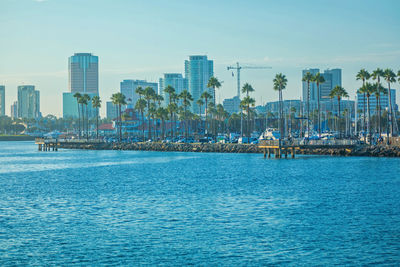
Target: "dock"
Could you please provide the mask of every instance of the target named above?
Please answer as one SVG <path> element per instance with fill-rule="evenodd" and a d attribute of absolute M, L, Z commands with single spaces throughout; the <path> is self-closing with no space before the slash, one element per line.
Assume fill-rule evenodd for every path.
<path fill-rule="evenodd" d="M 325 148 L 334 149 L 341 149 L 352 150 L 357 144 L 357 140 L 294 140 L 261 140 L 258 147 L 263 150 L 264 158 L 271 158 L 271 154 L 273 154 L 275 158 L 282 158 L 283 156 L 288 159 L 288 155 L 291 155 L 291 158 L 295 158 L 296 150 L 304 150 L 327 149 Z"/>

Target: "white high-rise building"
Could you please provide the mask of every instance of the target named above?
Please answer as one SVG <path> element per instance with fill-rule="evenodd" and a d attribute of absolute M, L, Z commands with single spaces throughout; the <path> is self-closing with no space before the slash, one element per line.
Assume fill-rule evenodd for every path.
<path fill-rule="evenodd" d="M 18 118 L 37 118 L 41 116 L 40 111 L 40 95 L 39 91 L 35 90 L 35 86 L 31 85 L 21 85 L 23 86 L 18 86 L 18 108 L 17 110 L 18 114 Z"/>
<path fill-rule="evenodd" d="M 139 95 L 135 92 L 136 88 L 140 86 L 144 89 L 147 87 L 152 87 L 157 94 L 158 90 L 158 83 L 148 82 L 145 80 L 122 80 L 124 81 L 120 82 L 120 87 L 121 93 L 125 95 L 127 103 L 128 102 L 129 98 L 134 106 L 135 104 L 139 98 Z"/>
<path fill-rule="evenodd" d="M 187 82 L 185 78 L 183 78 L 182 74 L 178 73 L 165 73 L 163 78 L 159 78 L 159 94 L 163 96 L 164 100 L 164 106 L 167 106 L 169 103 L 169 95 L 163 91 L 166 87 L 171 86 L 175 89 L 175 92 L 178 96 L 183 90 L 187 89 L 188 90 L 187 86 Z"/>
<path fill-rule="evenodd" d="M 192 55 L 194 56 L 189 56 L 189 60 L 185 60 L 185 78 L 187 81 L 187 85 L 188 89 L 192 96 L 194 100 L 192 104 L 192 112 L 196 112 L 198 109 L 196 102 L 204 91 L 208 90 L 211 95 L 212 93 L 212 89 L 206 87 L 210 78 L 214 75 L 213 68 L 213 61 L 207 59 L 207 56 L 203 55 Z"/>

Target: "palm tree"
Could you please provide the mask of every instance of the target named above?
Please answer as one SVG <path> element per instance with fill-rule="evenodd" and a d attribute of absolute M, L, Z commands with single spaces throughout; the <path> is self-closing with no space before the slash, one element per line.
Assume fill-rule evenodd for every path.
<path fill-rule="evenodd" d="M 302 80 L 303 82 L 307 82 L 307 131 L 309 136 L 310 126 L 309 128 L 310 116 L 310 82 L 312 82 L 314 78 L 314 76 L 309 72 L 308 72 L 303 76 Z"/>
<path fill-rule="evenodd" d="M 248 83 L 245 83 L 242 88 L 242 93 L 245 93 L 248 98 L 249 94 L 250 93 L 255 91 L 253 87 Z M 241 129 L 243 128 L 242 123 L 243 125 L 243 113 L 241 113 Z M 248 116 L 249 116 L 248 112 L 247 115 Z M 242 136 L 242 133 L 241 134 Z"/>
<path fill-rule="evenodd" d="M 388 84 L 388 92 L 389 104 L 388 117 L 390 126 L 389 128 L 390 132 L 390 136 L 393 136 L 394 132 L 394 124 L 393 117 L 394 117 L 391 100 L 391 83 L 397 82 L 396 81 L 396 75 L 391 69 L 387 69 L 383 72 L 380 73 L 384 75 L 382 75 L 385 79 Z M 379 79 L 378 82 L 379 84 Z"/>
<path fill-rule="evenodd" d="M 277 73 L 273 81 L 274 85 L 273 89 L 279 93 L 279 121 L 280 139 L 283 138 L 284 138 L 284 132 L 282 120 L 283 118 L 283 101 L 282 90 L 284 90 L 285 89 L 287 85 L 287 81 L 286 76 L 281 73 L 278 74 Z"/>
<path fill-rule="evenodd" d="M 159 107 L 156 112 L 156 118 L 160 119 L 161 121 L 161 127 L 162 131 L 161 138 L 164 139 L 165 137 L 165 121 L 168 117 L 168 112 L 166 108 L 160 107 Z"/>
<path fill-rule="evenodd" d="M 331 91 L 329 95 L 332 98 L 337 97 L 338 103 L 338 122 L 337 124 L 339 128 L 338 129 L 339 133 L 339 137 L 341 137 L 340 122 L 340 102 L 343 97 L 349 97 L 349 96 L 345 89 L 342 87 L 338 85 L 331 90 Z"/>
<path fill-rule="evenodd" d="M 81 115 L 79 114 L 81 114 L 79 105 L 80 103 L 80 98 L 83 96 L 78 92 L 77 92 L 72 96 L 75 98 L 76 98 L 78 109 L 78 124 L 79 132 L 78 136 L 80 140 L 81 136 L 81 128 L 80 119 Z"/>
<path fill-rule="evenodd" d="M 191 105 L 191 101 L 193 101 L 192 95 L 186 90 L 183 90 L 178 96 L 181 100 L 182 98 L 182 104 L 184 108 L 184 112 L 185 126 L 186 140 L 188 137 L 188 129 L 187 112 L 187 107 Z"/>
<path fill-rule="evenodd" d="M 117 124 L 119 127 L 119 140 L 121 143 L 122 137 L 122 113 L 121 106 L 127 104 L 125 99 L 126 99 L 125 95 L 119 92 L 112 95 L 111 99 L 113 104 L 117 106 L 118 114 L 117 120 Z"/>
<path fill-rule="evenodd" d="M 101 100 L 99 96 L 94 96 L 92 99 L 92 105 L 94 109 L 95 107 L 96 111 L 96 139 L 98 139 L 98 121 L 99 113 L 99 109 L 101 106 Z"/>
<path fill-rule="evenodd" d="M 148 128 L 148 139 L 151 139 L 151 120 L 150 118 L 152 114 L 151 111 L 151 103 L 150 101 L 154 99 L 155 92 L 153 88 L 151 87 L 146 87 L 144 91 L 144 98 L 146 99 L 147 103 Z"/>
<path fill-rule="evenodd" d="M 367 82 L 366 82 L 363 87 L 361 87 L 359 91 L 362 93 L 365 93 L 367 98 L 367 110 L 368 116 L 367 125 L 368 131 L 369 141 L 371 144 L 371 131 L 370 114 L 370 97 L 375 91 L 375 87 L 371 84 Z"/>
<path fill-rule="evenodd" d="M 145 126 L 144 117 L 144 112 L 147 105 L 147 103 L 145 99 L 139 98 L 136 103 L 134 108 L 135 108 L 136 112 L 137 110 L 141 115 L 141 121 L 142 135 L 143 141 L 145 137 L 144 132 L 144 124 Z"/>
<path fill-rule="evenodd" d="M 167 111 L 169 112 L 170 116 L 170 126 L 171 134 L 171 138 L 174 138 L 174 128 L 173 126 L 175 114 L 178 110 L 178 105 L 176 103 L 172 102 L 167 106 Z"/>
<path fill-rule="evenodd" d="M 156 120 L 154 120 L 155 122 L 155 135 L 157 138 L 157 132 L 158 128 L 157 126 L 158 122 L 156 121 L 158 119 L 157 115 L 157 111 L 158 107 L 161 107 L 161 103 L 164 99 L 164 97 L 163 96 L 156 93 L 155 94 L 153 98 L 155 104 L 157 101 L 157 104 L 155 114 L 156 115 L 155 118 Z"/>
<path fill-rule="evenodd" d="M 246 136 L 248 137 L 248 142 L 250 139 L 250 123 L 249 125 L 250 119 L 250 106 L 252 106 L 252 108 L 255 104 L 255 100 L 249 96 L 245 96 L 247 97 L 244 97 L 240 104 L 240 106 L 246 109 L 247 119 L 247 132 Z"/>
<path fill-rule="evenodd" d="M 370 76 L 369 72 L 364 69 L 362 69 L 357 73 L 356 78 L 358 80 L 362 80 L 364 86 L 366 81 L 370 79 L 371 75 Z M 363 128 L 364 134 L 366 131 L 366 104 L 365 106 L 366 100 L 366 95 L 367 94 L 363 93 Z M 365 138 L 365 133 L 364 135 L 364 140 Z"/>
<path fill-rule="evenodd" d="M 250 84 L 246 83 L 245 83 L 242 88 L 242 93 L 246 93 L 246 96 L 249 96 L 249 93 L 256 91 L 254 89 Z"/>
<path fill-rule="evenodd" d="M 87 94 L 85 94 L 81 97 L 85 100 L 83 100 L 83 105 L 85 106 L 86 112 L 86 137 L 88 141 L 89 127 L 89 119 L 88 108 L 88 104 L 91 99 L 89 95 Z"/>
<path fill-rule="evenodd" d="M 172 100 L 175 93 L 175 89 L 172 86 L 168 85 L 163 91 L 169 95 L 169 99 L 167 109 L 170 113 L 171 127 L 170 126 L 171 133 L 172 138 L 173 136 L 173 128 L 172 126 L 173 112 L 175 112 L 175 107 L 169 106 L 172 104 Z"/>
<path fill-rule="evenodd" d="M 204 91 L 201 95 L 201 99 L 204 99 L 205 103 L 205 130 L 207 130 L 207 136 L 208 134 L 208 100 L 213 98 L 212 97 L 207 91 Z"/>
<path fill-rule="evenodd" d="M 317 107 L 318 117 L 317 115 L 318 131 L 319 137 L 321 137 L 320 117 L 320 85 L 325 82 L 325 80 L 323 76 L 318 72 L 314 77 L 313 80 L 314 83 L 316 83 L 317 89 Z"/>
<path fill-rule="evenodd" d="M 135 89 L 135 93 L 139 95 L 139 99 L 141 99 L 144 94 L 144 91 L 142 87 L 140 86 L 139 86 Z"/>
<path fill-rule="evenodd" d="M 214 89 L 218 88 L 217 89 L 221 87 L 221 83 L 219 81 L 216 77 L 211 77 L 208 82 L 207 87 L 209 88 L 213 88 L 213 95 L 214 101 L 214 105 L 216 105 L 216 90 Z"/>
<path fill-rule="evenodd" d="M 81 112 L 82 122 L 82 126 L 83 138 L 85 134 L 85 118 L 84 105 L 86 101 L 84 97 L 83 98 L 83 94 L 79 99 L 78 103 L 81 107 Z"/>
<path fill-rule="evenodd" d="M 196 103 L 199 107 L 199 117 L 201 117 L 201 109 L 202 111 L 201 107 L 204 105 L 204 102 L 201 98 L 197 100 Z"/>
<path fill-rule="evenodd" d="M 196 103 L 199 107 L 199 114 L 200 128 L 201 126 L 201 120 L 202 122 L 201 117 L 202 106 L 204 105 L 204 102 L 201 98 L 197 100 Z"/>
<path fill-rule="evenodd" d="M 379 137 L 381 137 L 381 95 L 387 95 L 387 89 L 382 86 L 381 84 L 376 83 L 374 84 L 375 90 L 376 105 L 377 123 L 376 127 L 379 134 Z"/>

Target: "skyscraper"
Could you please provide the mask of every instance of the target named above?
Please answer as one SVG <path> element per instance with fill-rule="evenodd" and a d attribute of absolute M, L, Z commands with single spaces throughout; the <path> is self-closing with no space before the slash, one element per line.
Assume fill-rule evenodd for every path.
<path fill-rule="evenodd" d="M 112 103 L 112 101 L 107 101 L 106 104 L 106 115 L 107 119 L 111 119 L 111 120 L 116 118 L 118 117 L 117 106 Z"/>
<path fill-rule="evenodd" d="M 331 69 L 333 70 L 326 69 L 322 75 L 326 81 L 320 85 L 320 96 L 321 100 L 329 100 L 330 98 L 329 93 L 330 95 L 331 90 L 336 86 L 340 86 L 342 85 L 341 76 L 341 69 Z"/>
<path fill-rule="evenodd" d="M 73 56 L 69 57 L 69 91 L 73 93 L 77 92 L 82 93 L 93 93 L 98 94 L 98 57 L 94 56 L 90 53 L 75 53 Z"/>
<path fill-rule="evenodd" d="M 166 107 L 169 103 L 169 96 L 163 90 L 169 86 L 172 86 L 175 90 L 175 94 L 179 94 L 184 90 L 189 88 L 186 87 L 187 85 L 186 79 L 183 78 L 182 74 L 178 73 L 165 73 L 163 78 L 159 78 L 159 94 L 163 96 L 164 98 L 164 104 Z"/>
<path fill-rule="evenodd" d="M 69 57 L 68 63 L 69 71 L 69 92 L 63 93 L 63 117 L 72 117 L 76 118 L 79 116 L 78 109 L 78 105 L 75 98 L 73 97 L 75 93 L 79 92 L 81 94 L 87 94 L 91 97 L 99 95 L 98 80 L 98 57 L 93 55 L 90 53 L 75 53 L 73 56 Z M 96 117 L 95 112 L 90 102 L 88 105 L 88 113 L 89 117 Z"/>
<path fill-rule="evenodd" d="M 18 86 L 18 107 L 17 111 L 18 113 L 18 118 L 36 118 L 40 117 L 40 95 L 39 91 L 35 90 L 35 86 L 31 85 L 21 85 L 23 86 Z"/>
<path fill-rule="evenodd" d="M 5 116 L 5 87 L 4 85 L 0 85 L 0 116 Z"/>
<path fill-rule="evenodd" d="M 139 95 L 135 92 L 136 88 L 140 86 L 144 89 L 147 87 L 152 87 L 157 94 L 158 90 L 158 83 L 148 82 L 145 80 L 122 80 L 124 81 L 120 82 L 120 87 L 121 93 L 125 95 L 127 103 L 129 98 L 130 99 L 134 106 L 136 102 L 139 98 Z"/>
<path fill-rule="evenodd" d="M 342 73 L 341 69 L 334 69 L 330 70 L 328 69 L 320 74 L 324 77 L 325 81 L 324 83 L 320 84 L 320 100 L 322 101 L 326 100 L 330 100 L 329 94 L 334 87 L 338 85 L 341 86 L 342 84 Z M 310 82 L 310 99 L 311 105 L 314 105 L 318 99 L 317 88 L 316 83 Z M 307 82 L 303 82 L 303 89 L 302 91 L 303 101 L 307 102 L 307 88 L 308 90 Z M 321 70 L 317 69 L 306 69 L 302 71 L 303 78 L 308 71 L 314 76 Z"/>
<path fill-rule="evenodd" d="M 192 96 L 194 100 L 192 104 L 192 112 L 196 112 L 198 109 L 196 102 L 204 91 L 207 90 L 212 94 L 212 89 L 206 87 L 209 80 L 213 75 L 213 61 L 207 59 L 207 56 L 197 55 L 192 55 L 194 56 L 189 56 L 189 60 L 185 60 L 185 78 L 187 81 L 187 85 L 188 89 Z"/>
<path fill-rule="evenodd" d="M 18 102 L 16 101 L 15 100 L 11 106 L 10 114 L 12 119 L 18 118 Z"/>

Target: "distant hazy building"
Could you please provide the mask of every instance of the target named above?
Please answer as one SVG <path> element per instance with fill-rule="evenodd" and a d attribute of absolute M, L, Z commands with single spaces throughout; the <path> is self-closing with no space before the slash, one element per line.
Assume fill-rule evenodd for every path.
<path fill-rule="evenodd" d="M 111 101 L 107 101 L 106 104 L 106 115 L 107 119 L 112 119 L 110 120 L 117 118 L 118 114 L 117 116 L 117 109 L 116 111 L 117 106 L 112 103 Z"/>
<path fill-rule="evenodd" d="M 337 85 L 342 86 L 342 73 L 341 69 L 328 69 L 320 74 L 324 77 L 325 81 L 324 83 L 320 84 L 320 100 L 322 101 L 326 100 L 330 100 L 329 94 L 333 88 Z M 310 81 L 310 102 L 318 101 L 318 93 L 316 84 Z M 307 101 L 307 93 L 308 87 L 307 82 L 303 82 L 302 94 L 304 102 Z M 314 75 L 321 71 L 318 69 L 306 69 L 302 71 L 303 78 L 307 71 Z"/>
<path fill-rule="evenodd" d="M 178 73 L 165 73 L 163 78 L 159 78 L 159 94 L 163 96 L 164 98 L 164 104 L 166 107 L 169 103 L 169 98 L 168 94 L 165 93 L 164 90 L 166 87 L 171 86 L 175 89 L 175 94 L 180 94 L 183 90 L 188 89 L 187 86 L 187 82 L 185 78 L 183 78 L 182 74 Z"/>
<path fill-rule="evenodd" d="M 321 100 L 328 100 L 330 99 L 329 95 L 332 89 L 336 86 L 342 86 L 342 81 L 341 77 L 342 77 L 341 73 L 341 69 L 335 69 L 329 70 L 330 69 L 326 70 L 322 74 L 325 80 L 325 82 L 320 85 L 320 96 Z"/>
<path fill-rule="evenodd" d="M 192 111 L 195 112 L 198 108 L 196 102 L 200 97 L 203 92 L 207 90 L 212 94 L 212 89 L 207 88 L 208 81 L 213 75 L 213 61 L 207 59 L 207 56 L 199 55 L 192 55 L 194 56 L 189 56 L 189 60 L 185 60 L 185 78 L 187 81 L 188 89 L 192 96 L 194 100 L 192 104 Z"/>
<path fill-rule="evenodd" d="M 98 80 L 98 57 L 93 55 L 89 53 L 75 53 L 73 56 L 69 57 L 69 91 L 72 92 L 89 93 L 93 93 L 98 94 L 98 89 L 99 85 Z"/>
<path fill-rule="evenodd" d="M 5 116 L 5 87 L 4 85 L 0 85 L 0 116 Z"/>
<path fill-rule="evenodd" d="M 239 97 L 238 96 L 234 96 L 233 98 L 224 99 L 223 102 L 223 106 L 226 111 L 231 114 L 239 112 L 240 105 L 240 101 L 241 101 Z"/>
<path fill-rule="evenodd" d="M 71 93 L 65 92 L 63 94 L 63 118 L 78 118 L 79 115 L 77 99 L 74 96 L 75 93 L 69 92 Z M 93 108 L 91 100 L 88 102 L 87 109 L 87 114 L 86 111 L 86 106 L 84 106 L 85 110 L 85 112 L 84 116 L 86 117 L 88 114 L 89 118 L 95 118 L 96 116 L 96 110 L 97 109 Z M 93 96 L 97 96 L 97 93 L 87 93 L 90 97 L 92 100 Z"/>
<path fill-rule="evenodd" d="M 158 83 L 148 82 L 145 80 L 122 80 L 124 81 L 120 82 L 120 87 L 121 93 L 125 95 L 126 99 L 126 100 L 131 99 L 132 103 L 135 104 L 139 98 L 139 95 L 135 92 L 136 88 L 140 86 L 144 89 L 147 87 L 152 87 L 157 94 L 158 90 Z"/>
<path fill-rule="evenodd" d="M 299 100 L 284 100 L 283 103 L 283 109 L 285 113 L 287 113 L 291 111 L 292 109 L 295 110 L 295 114 L 299 114 L 301 109 L 301 101 Z M 267 102 L 265 106 L 266 106 L 266 109 L 265 110 L 267 113 L 270 112 L 274 114 L 277 114 L 279 111 L 279 101 L 275 101 L 271 102 Z"/>
<path fill-rule="evenodd" d="M 41 116 L 40 111 L 40 95 L 39 91 L 35 90 L 35 86 L 31 85 L 21 85 L 23 86 L 18 86 L 18 106 L 17 110 L 18 118 L 37 118 Z"/>
<path fill-rule="evenodd" d="M 15 100 L 11 106 L 11 108 L 10 112 L 11 118 L 18 118 L 18 102 L 16 101 Z"/>
<path fill-rule="evenodd" d="M 358 93 L 357 96 L 357 109 L 363 111 L 365 105 L 365 109 L 367 112 L 367 98 L 364 99 L 364 95 Z M 380 96 L 380 101 L 381 111 L 388 110 L 389 106 L 389 96 L 381 93 Z M 370 106 L 370 110 L 371 114 L 375 114 L 377 110 L 377 99 L 374 93 L 369 98 Z M 395 89 L 391 89 L 391 99 L 392 107 L 396 112 L 398 108 L 396 102 L 396 91 Z"/>

